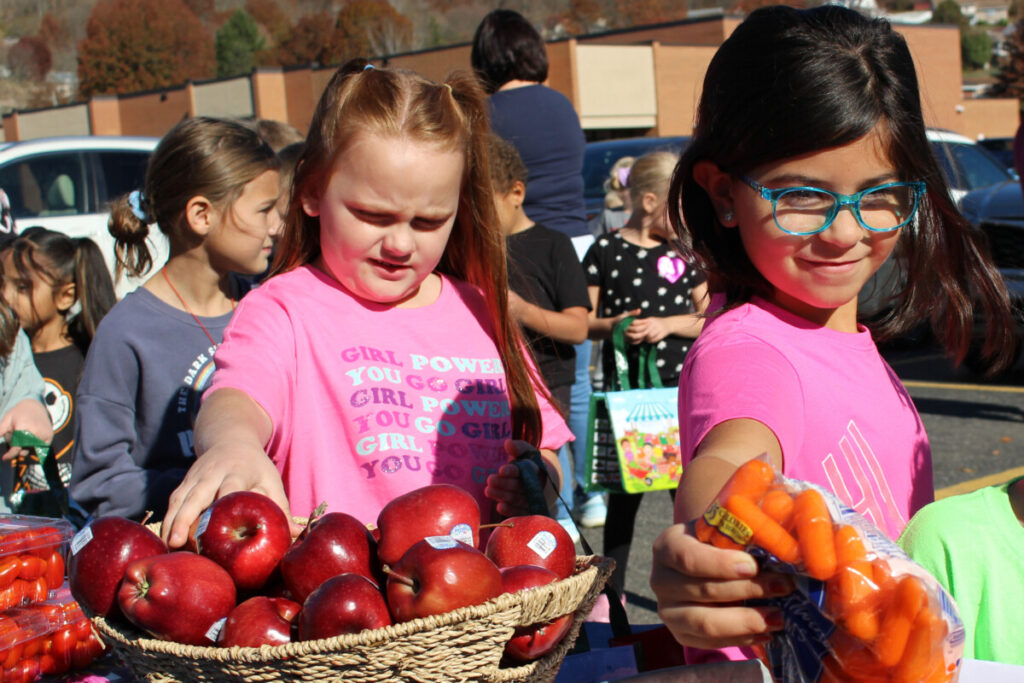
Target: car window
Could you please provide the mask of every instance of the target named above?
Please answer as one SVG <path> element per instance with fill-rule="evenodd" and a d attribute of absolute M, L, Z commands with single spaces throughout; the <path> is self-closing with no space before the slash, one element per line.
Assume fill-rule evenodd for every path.
<path fill-rule="evenodd" d="M 664 149 L 680 152 L 688 139 L 668 140 L 661 138 L 641 139 L 635 141 L 610 144 L 598 142 L 588 144 L 585 153 L 583 166 L 584 186 L 584 197 L 589 198 L 603 198 L 605 193 L 604 184 L 610 170 L 616 161 L 627 156 L 638 157 L 644 154 Z"/>
<path fill-rule="evenodd" d="M 951 142 L 937 142 L 932 144 L 934 150 L 950 185 L 953 189 L 968 191 L 1007 180 L 1011 177 L 1007 170 L 987 152 L 977 145 Z"/>
<path fill-rule="evenodd" d="M 0 185 L 8 195 L 15 218 L 19 220 L 30 218 L 81 214 L 85 212 L 87 192 L 86 188 L 83 156 L 79 153 L 56 153 L 18 159 L 0 167 Z"/>
<path fill-rule="evenodd" d="M 143 186 L 149 156 L 149 152 L 120 150 L 92 152 L 99 168 L 99 175 L 97 179 L 99 202 L 105 211 L 109 201 L 115 199 Z"/>

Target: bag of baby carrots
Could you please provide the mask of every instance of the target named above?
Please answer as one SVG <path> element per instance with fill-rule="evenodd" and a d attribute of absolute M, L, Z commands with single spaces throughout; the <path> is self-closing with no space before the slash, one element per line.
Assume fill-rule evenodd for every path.
<path fill-rule="evenodd" d="M 740 466 L 696 524 L 697 539 L 721 547 L 747 550 L 758 560 L 763 571 L 793 574 L 797 588 L 790 596 L 757 602 L 779 606 L 785 616 L 785 628 L 759 651 L 776 681 L 803 683 L 859 682 L 946 683 L 957 679 L 964 637 L 963 627 L 952 598 L 927 571 L 915 563 L 885 534 L 830 493 L 810 483 L 785 478 L 762 456 Z"/>

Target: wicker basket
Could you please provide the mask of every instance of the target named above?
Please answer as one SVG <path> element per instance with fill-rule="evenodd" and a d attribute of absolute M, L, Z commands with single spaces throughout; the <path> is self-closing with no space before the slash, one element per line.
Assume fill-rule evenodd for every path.
<path fill-rule="evenodd" d="M 522 682 L 552 681 L 614 566 L 614 560 L 599 556 L 578 556 L 576 571 L 571 577 L 535 589 L 514 594 L 504 594 L 484 604 L 374 630 L 315 641 L 296 642 L 277 647 L 245 648 L 197 647 L 149 638 L 135 629 L 94 617 L 92 622 L 140 680 L 163 683 L 173 681 L 352 681 L 362 683 L 400 681 L 422 683 L 438 681 Z M 515 627 L 545 622 L 572 612 L 575 617 L 566 636 L 554 650 L 538 660 L 522 666 L 501 667 L 502 652 Z"/>

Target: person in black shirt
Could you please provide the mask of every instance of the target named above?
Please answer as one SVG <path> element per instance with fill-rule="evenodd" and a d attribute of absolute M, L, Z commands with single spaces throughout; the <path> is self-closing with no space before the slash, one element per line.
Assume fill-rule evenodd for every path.
<path fill-rule="evenodd" d="M 499 221 L 505 231 L 510 288 L 508 309 L 521 325 L 541 375 L 556 402 L 564 412 L 568 410 L 575 373 L 575 344 L 581 343 L 587 337 L 587 315 L 590 305 L 585 278 L 571 241 L 565 234 L 536 223 L 528 217 L 523 208 L 526 189 L 527 171 L 515 147 L 493 133 L 490 138 L 491 172 Z M 557 517 L 573 538 L 578 540 L 578 531 L 568 512 L 573 500 L 573 485 L 568 446 L 564 446 L 558 455 L 563 472 L 562 498 L 566 505 L 559 503 Z"/>

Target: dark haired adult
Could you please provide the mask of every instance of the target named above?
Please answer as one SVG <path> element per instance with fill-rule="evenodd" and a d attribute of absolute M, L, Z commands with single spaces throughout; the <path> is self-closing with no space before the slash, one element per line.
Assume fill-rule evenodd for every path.
<path fill-rule="evenodd" d="M 655 541 L 651 584 L 658 598 L 659 614 L 681 644 L 703 648 L 764 644 L 787 620 L 779 607 L 742 607 L 744 599 L 781 596 L 793 590 L 786 577 L 759 572 L 752 555 L 699 543 L 689 526 L 741 464 L 766 453 L 778 472 L 826 488 L 895 540 L 913 513 L 934 498 L 929 441 L 912 399 L 877 350 L 876 341 L 929 319 L 949 355 L 960 360 L 968 349 L 976 312 L 987 320 L 986 351 L 996 365 L 1008 363 L 1014 333 L 1007 294 L 995 266 L 954 204 L 927 141 L 914 63 L 904 39 L 887 23 L 835 5 L 801 10 L 778 6 L 753 11 L 722 45 L 708 66 L 693 139 L 676 169 L 669 195 L 672 227 L 708 276 L 712 312 L 685 362 L 680 383 L 680 439 L 685 467 L 676 498 L 674 524 Z M 858 318 L 858 292 L 890 256 L 905 277 L 894 298 L 891 316 L 871 331 Z M 688 663 L 704 656 L 688 648 Z M 729 657 L 752 656 L 730 648 Z"/>
<path fill-rule="evenodd" d="M 544 40 L 527 19 L 513 10 L 496 9 L 484 17 L 475 33 L 471 54 L 471 64 L 489 94 L 489 109 L 493 131 L 515 146 L 528 171 L 527 191 L 522 208 L 531 219 L 571 237 L 578 256 L 582 258 L 593 239 L 585 220 L 582 170 L 585 142 L 578 116 L 572 104 L 565 96 L 544 84 L 548 75 L 548 62 Z M 591 389 L 589 368 L 592 343 L 588 340 L 574 347 L 575 375 L 572 392 L 569 423 L 575 437 L 574 448 L 578 484 L 582 484 L 582 446 L 586 439 L 586 420 Z M 595 494 L 585 499 L 582 523 L 586 526 L 601 526 L 604 522 L 606 510 L 603 497 Z"/>

